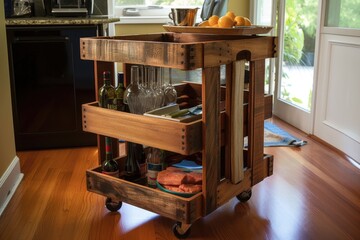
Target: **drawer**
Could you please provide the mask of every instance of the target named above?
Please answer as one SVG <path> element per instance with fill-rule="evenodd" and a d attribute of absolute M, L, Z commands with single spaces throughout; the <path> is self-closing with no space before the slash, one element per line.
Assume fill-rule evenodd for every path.
<path fill-rule="evenodd" d="M 201 192 L 189 198 L 184 198 L 142 185 L 106 175 L 101 173 L 101 167 L 97 167 L 86 171 L 86 176 L 87 190 L 110 198 L 114 201 L 119 201 L 127 203 L 153 212 L 177 221 L 183 222 L 189 224 L 202 217 L 203 201 L 203 196 Z"/>
<path fill-rule="evenodd" d="M 97 102 L 87 104 L 83 104 L 82 109 L 83 131 L 111 137 L 146 145 L 173 152 L 185 155 L 189 155 L 201 151 L 202 143 L 202 119 L 193 122 L 185 123 L 178 122 L 162 119 L 139 115 L 108 109 L 100 108 Z"/>

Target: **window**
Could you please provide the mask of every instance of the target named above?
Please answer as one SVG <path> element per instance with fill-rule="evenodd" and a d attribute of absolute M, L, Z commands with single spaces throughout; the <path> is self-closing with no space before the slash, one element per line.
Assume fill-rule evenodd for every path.
<path fill-rule="evenodd" d="M 169 9 L 176 7 L 197 7 L 201 8 L 204 0 L 114 0 L 114 15 L 121 18 L 120 24 L 123 23 L 161 23 L 163 24 L 169 22 L 170 20 L 168 16 L 171 10 Z M 199 8 L 198 15 L 198 19 L 202 10 Z"/>

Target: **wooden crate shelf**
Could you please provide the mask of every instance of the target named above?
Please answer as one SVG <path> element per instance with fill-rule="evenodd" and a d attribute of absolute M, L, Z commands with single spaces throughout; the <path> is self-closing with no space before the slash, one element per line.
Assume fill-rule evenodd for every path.
<path fill-rule="evenodd" d="M 142 185 L 106 175 L 101 173 L 101 167 L 97 167 L 93 169 L 87 170 L 86 174 L 87 184 L 87 190 L 110 198 L 113 200 L 125 202 L 144 209 L 157 213 L 174 220 L 190 224 L 203 216 L 202 210 L 203 198 L 201 192 L 189 198 L 184 198 Z"/>
<path fill-rule="evenodd" d="M 162 119 L 112 110 L 98 107 L 98 102 L 93 102 L 95 103 L 83 104 L 82 108 L 83 120 L 83 130 L 89 132 L 133 142 L 166 150 L 185 155 L 189 155 L 201 151 L 202 123 L 200 119 L 193 122 L 187 123 L 178 122 Z"/>

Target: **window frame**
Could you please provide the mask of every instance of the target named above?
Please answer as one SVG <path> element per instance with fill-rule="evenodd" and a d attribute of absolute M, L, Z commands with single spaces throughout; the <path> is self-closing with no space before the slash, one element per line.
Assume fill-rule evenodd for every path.
<path fill-rule="evenodd" d="M 112 1 L 112 9 L 114 17 L 120 18 L 120 22 L 117 24 L 167 24 L 173 21 L 169 18 L 169 14 L 174 6 L 162 6 L 159 9 L 157 6 L 137 5 L 116 6 L 114 1 Z M 201 14 L 202 6 L 190 6 L 193 7 L 198 7 L 197 19 L 196 23 L 201 21 L 200 14 Z M 124 15 L 124 10 L 133 8 L 134 10 L 133 12 L 129 11 L 129 13 L 135 15 Z M 139 13 L 141 15 L 136 15 Z M 184 7 L 186 6 L 181 6 Z"/>

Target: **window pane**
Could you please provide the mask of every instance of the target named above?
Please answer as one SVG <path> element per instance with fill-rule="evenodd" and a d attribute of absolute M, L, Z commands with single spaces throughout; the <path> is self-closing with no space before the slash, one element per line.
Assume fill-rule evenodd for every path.
<path fill-rule="evenodd" d="M 331 27 L 335 27 L 354 28 L 360 29 L 360 12 L 359 8 L 360 4 L 360 0 L 327 0 L 327 5 L 325 22 L 325 26 Z"/>

